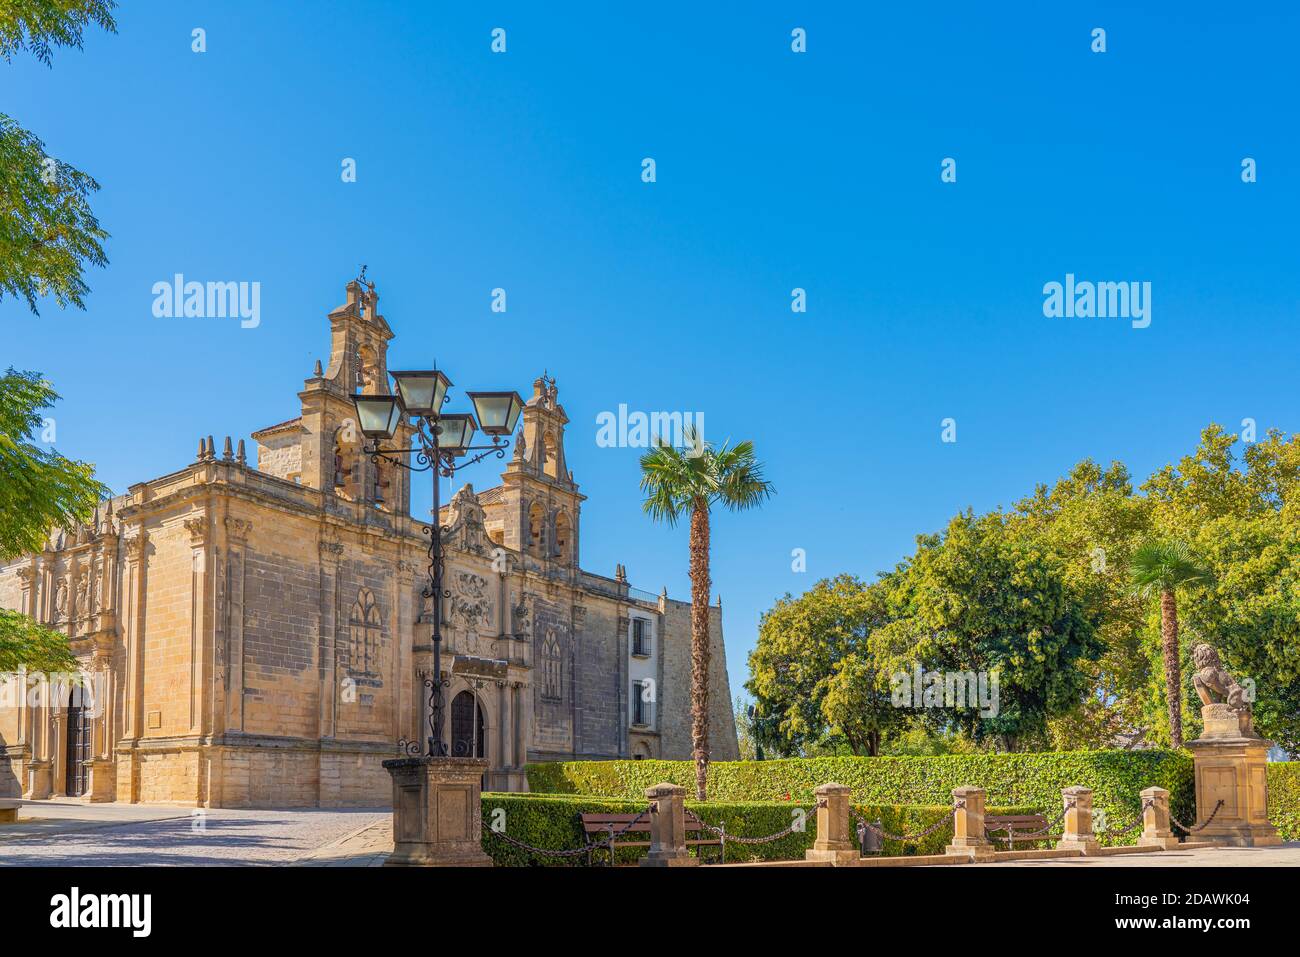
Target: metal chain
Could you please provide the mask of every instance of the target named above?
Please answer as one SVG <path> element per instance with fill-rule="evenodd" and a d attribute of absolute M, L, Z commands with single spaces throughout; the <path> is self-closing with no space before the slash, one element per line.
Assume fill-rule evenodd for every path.
<path fill-rule="evenodd" d="M 1201 831 L 1210 825 L 1217 815 L 1221 808 L 1225 805 L 1225 801 L 1220 799 L 1208 818 L 1202 823 L 1193 827 L 1187 826 L 1170 815 L 1170 821 L 1189 835 Z"/>
<path fill-rule="evenodd" d="M 865 820 L 855 809 L 852 813 L 860 828 L 868 828 L 885 840 L 892 840 L 907 843 L 916 843 L 950 823 L 948 818 L 958 810 L 965 808 L 965 801 L 960 801 L 955 804 L 951 812 L 938 820 L 931 826 L 922 831 L 912 835 L 893 835 Z"/>
<path fill-rule="evenodd" d="M 701 820 L 700 823 L 702 828 L 720 837 L 726 842 L 732 842 L 744 845 L 758 845 L 773 842 L 805 828 L 800 826 L 807 822 L 792 821 L 790 826 L 778 832 L 762 837 L 748 837 L 727 833 L 724 826 L 715 827 Z M 823 808 L 827 806 L 824 799 L 816 803 L 815 808 Z"/>
<path fill-rule="evenodd" d="M 1154 801 L 1150 800 L 1144 802 L 1139 812 L 1139 816 L 1135 821 L 1124 827 L 1116 830 L 1108 829 L 1101 833 L 1108 837 L 1121 836 L 1143 824 L 1145 811 L 1154 805 Z"/>
<path fill-rule="evenodd" d="M 523 850 L 546 856 L 559 857 L 572 857 L 584 855 L 605 848 L 613 849 L 613 842 L 637 824 L 651 812 L 647 809 L 616 831 L 611 831 L 600 841 L 572 849 L 550 849 L 536 847 L 511 837 L 504 832 L 494 830 L 487 822 L 483 822 L 483 829 L 508 843 Z"/>
<path fill-rule="evenodd" d="M 1072 801 L 1065 805 L 1056 818 L 1038 830 L 1026 832 L 1015 832 L 1011 826 L 992 828 L 985 827 L 986 833 L 995 834 L 999 832 L 1006 832 L 1008 847 L 1014 849 L 1015 840 L 1035 837 L 1046 834 L 1057 827 L 1063 820 L 1068 811 L 1075 808 L 1076 803 Z"/>

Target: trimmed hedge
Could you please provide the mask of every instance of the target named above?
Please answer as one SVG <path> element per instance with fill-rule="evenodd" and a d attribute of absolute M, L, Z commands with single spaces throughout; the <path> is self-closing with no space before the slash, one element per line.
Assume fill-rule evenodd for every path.
<path fill-rule="evenodd" d="M 1300 841 L 1300 762 L 1271 762 L 1267 769 L 1267 779 L 1269 791 L 1269 817 L 1284 841 Z"/>
<path fill-rule="evenodd" d="M 1061 790 L 1073 784 L 1093 788 L 1094 807 L 1105 812 L 1111 829 L 1119 829 L 1138 819 L 1141 806 L 1140 790 L 1154 785 L 1169 789 L 1172 814 L 1185 822 L 1194 818 L 1194 782 L 1192 757 L 1188 752 L 1154 749 L 1139 751 L 1093 751 L 863 758 L 844 757 L 710 763 L 709 803 L 789 799 L 810 804 L 815 786 L 832 781 L 851 786 L 855 802 L 886 806 L 925 805 L 951 807 L 951 789 L 964 785 L 985 787 L 990 805 L 1022 807 L 1054 817 L 1061 810 Z M 637 800 L 648 787 L 666 780 L 694 791 L 694 769 L 692 761 L 565 761 L 528 766 L 529 787 L 534 792 L 591 795 Z M 1135 828 L 1112 843 L 1134 844 L 1140 831 Z"/>
<path fill-rule="evenodd" d="M 485 825 L 503 819 L 505 835 L 536 847 L 561 850 L 582 847 L 586 841 L 577 815 L 584 813 L 637 813 L 646 809 L 646 801 L 612 799 L 578 795 L 484 793 L 480 804 Z M 687 802 L 687 806 L 705 822 L 716 827 L 725 823 L 727 834 L 761 838 L 790 827 L 796 808 L 804 813 L 805 828 L 763 845 L 744 845 L 728 841 L 726 862 L 802 859 L 815 839 L 815 809 L 811 801 L 719 802 Z M 880 820 L 882 829 L 893 834 L 916 834 L 951 814 L 951 806 L 913 806 L 854 804 L 855 810 L 871 823 Z M 481 845 L 498 866 L 587 866 L 586 854 L 560 857 L 538 855 L 516 847 L 485 831 Z M 952 839 L 951 823 L 924 838 L 919 844 L 885 841 L 883 852 L 887 855 L 939 854 Z M 647 853 L 646 847 L 616 848 L 616 864 L 633 864 Z M 716 861 L 721 851 L 715 846 L 691 850 L 708 861 Z M 1030 807 L 990 808 L 990 813 L 1005 814 L 1033 813 Z M 603 850 L 596 852 L 594 860 L 597 865 L 608 864 L 608 854 Z"/>

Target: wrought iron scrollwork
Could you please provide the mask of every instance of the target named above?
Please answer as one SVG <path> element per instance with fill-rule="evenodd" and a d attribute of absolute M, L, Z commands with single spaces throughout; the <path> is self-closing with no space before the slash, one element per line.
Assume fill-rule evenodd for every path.
<path fill-rule="evenodd" d="M 477 455 L 457 463 L 454 452 L 438 447 L 438 425 L 429 419 L 421 419 L 415 433 L 417 444 L 407 448 L 380 448 L 376 442 L 364 450 L 375 464 L 382 460 L 411 472 L 434 471 L 432 521 L 422 527 L 422 533 L 429 538 L 428 550 L 427 585 L 422 591 L 422 598 L 433 599 L 433 629 L 434 673 L 423 682 L 429 693 L 429 732 L 426 755 L 440 757 L 447 756 L 442 733 L 445 715 L 441 661 L 442 601 L 452 597 L 451 589 L 443 587 L 445 564 L 442 547 L 443 528 L 440 521 L 440 499 L 438 477 L 451 477 L 458 471 L 493 454 L 503 459 L 510 441 L 494 435 L 492 446 L 470 446 L 461 452 L 479 451 Z M 415 757 L 419 754 L 419 743 L 402 738 L 398 743 L 398 748 Z M 413 461 L 403 460 L 409 455 Z"/>

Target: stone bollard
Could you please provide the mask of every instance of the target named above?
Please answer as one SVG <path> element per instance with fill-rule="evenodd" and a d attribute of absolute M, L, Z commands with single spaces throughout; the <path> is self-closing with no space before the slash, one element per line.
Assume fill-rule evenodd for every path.
<path fill-rule="evenodd" d="M 1061 840 L 1055 845 L 1058 850 L 1077 850 L 1086 855 L 1097 855 L 1100 851 L 1100 845 L 1093 830 L 1092 823 L 1093 798 L 1091 788 L 1073 786 L 1063 789 L 1062 793 L 1065 806 L 1064 826 Z"/>
<path fill-rule="evenodd" d="M 1169 791 L 1158 787 L 1150 787 L 1141 792 L 1143 807 L 1143 830 L 1137 845 L 1167 849 L 1176 848 L 1180 842 L 1177 836 L 1172 833 L 1170 826 Z"/>
<path fill-rule="evenodd" d="M 986 793 L 984 789 L 966 786 L 953 789 L 952 793 L 955 807 L 953 841 L 946 849 L 946 854 L 965 856 L 974 861 L 994 860 L 995 851 L 985 834 Z"/>
<path fill-rule="evenodd" d="M 639 861 L 641 866 L 658 867 L 696 866 L 700 863 L 699 859 L 690 855 L 686 846 L 685 805 L 685 787 L 664 782 L 647 789 L 645 794 L 651 805 L 650 816 L 651 847 L 647 855 Z"/>
<path fill-rule="evenodd" d="M 837 783 L 827 783 L 817 787 L 814 791 L 818 806 L 816 813 L 816 837 L 813 847 L 805 852 L 806 861 L 830 862 L 834 866 L 841 866 L 857 862 L 860 857 L 860 851 L 851 838 L 849 825 L 851 788 Z"/>

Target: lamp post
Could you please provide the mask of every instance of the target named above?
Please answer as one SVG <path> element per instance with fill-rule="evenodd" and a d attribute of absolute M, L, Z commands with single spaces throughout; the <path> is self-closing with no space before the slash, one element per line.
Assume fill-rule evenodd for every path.
<path fill-rule="evenodd" d="M 475 413 L 442 413 L 451 381 L 439 370 L 390 372 L 396 387 L 395 395 L 352 395 L 361 432 L 371 442 L 362 449 L 376 463 L 381 459 L 413 472 L 432 471 L 432 520 L 423 530 L 429 537 L 428 584 L 421 594 L 433 604 L 433 674 L 423 682 L 429 693 L 429 733 L 426 756 L 447 757 L 443 736 L 444 709 L 441 662 L 441 629 L 442 599 L 448 595 L 443 586 L 444 563 L 440 509 L 439 477 L 450 477 L 461 469 L 494 453 L 503 458 L 524 404 L 516 391 L 468 392 Z M 385 447 L 382 443 L 391 442 L 408 416 L 415 418 L 415 445 L 408 447 Z M 409 754 L 420 755 L 420 742 L 402 739 L 398 745 Z M 472 445 L 477 430 L 492 437 L 491 445 Z M 414 462 L 404 460 L 407 455 L 414 455 Z"/>

